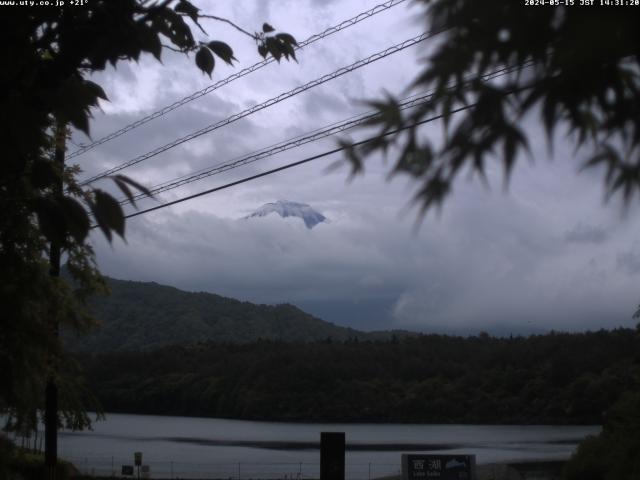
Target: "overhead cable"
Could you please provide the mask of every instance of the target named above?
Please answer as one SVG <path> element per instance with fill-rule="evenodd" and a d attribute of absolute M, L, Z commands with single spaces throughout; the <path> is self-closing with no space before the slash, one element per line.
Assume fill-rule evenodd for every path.
<path fill-rule="evenodd" d="M 399 132 L 409 129 L 443 118 L 444 115 L 440 114 L 404 127 L 389 131 L 381 135 L 375 135 L 364 140 L 353 143 L 348 146 L 342 146 L 283 166 L 254 175 L 220 186 L 206 190 L 172 201 L 161 204 L 150 208 L 125 215 L 125 219 L 135 217 L 175 205 L 181 203 L 209 194 L 235 186 L 295 167 L 329 156 L 352 147 L 357 147 L 374 141 L 380 138 L 399 133 Z M 453 110 L 448 114 L 454 114 L 467 109 L 472 108 L 476 104 L 469 104 Z M 92 226 L 94 229 L 97 225 Z"/>
<path fill-rule="evenodd" d="M 68 159 L 81 155 L 94 148 L 129 132 L 147 123 L 222 87 L 236 80 L 262 68 L 276 60 L 272 57 L 268 57 L 225 78 L 203 89 L 193 93 L 138 120 L 91 143 L 80 147 L 67 155 Z M 298 43 L 297 50 L 356 24 L 375 15 L 402 3 L 407 0 L 389 0 L 370 9 L 312 36 Z"/>
<path fill-rule="evenodd" d="M 149 188 L 150 193 L 154 195 L 180 187 L 208 177 L 250 164 L 285 151 L 364 125 L 368 121 L 378 116 L 377 112 L 367 112 L 339 122 L 336 122 L 318 129 L 236 158 L 210 166 L 206 168 L 162 183 Z M 398 105 L 400 110 L 406 110 L 420 105 L 426 102 L 433 94 L 432 92 L 423 92 L 402 100 Z M 505 67 L 486 74 L 481 77 L 483 81 L 488 81 L 521 69 L 526 68 L 529 64 L 519 67 Z M 146 193 L 140 193 L 132 197 L 134 201 L 146 197 Z M 132 203 L 130 199 L 124 197 L 120 202 L 121 206 Z"/>
<path fill-rule="evenodd" d="M 223 127 L 294 96 L 367 65 L 417 44 L 441 32 L 442 30 L 432 32 L 426 32 L 397 44 L 363 59 L 359 60 L 348 66 L 339 69 L 298 87 L 278 95 L 260 104 L 251 107 L 241 112 L 177 139 L 172 142 L 141 155 L 81 182 L 82 186 L 137 164 L 184 143 Z"/>
<path fill-rule="evenodd" d="M 220 163 L 205 169 L 153 187 L 149 190 L 153 195 L 171 190 L 207 177 L 236 168 L 247 165 L 290 149 L 298 147 L 362 125 L 367 121 L 376 117 L 378 113 L 371 113 L 317 130 L 307 135 L 288 140 L 259 151 L 225 162 Z M 425 102 L 424 101 L 433 94 L 427 94 L 400 104 L 400 109 L 404 110 Z M 141 193 L 134 196 L 134 201 L 148 195 Z M 126 197 L 119 203 L 123 205 L 132 202 Z"/>

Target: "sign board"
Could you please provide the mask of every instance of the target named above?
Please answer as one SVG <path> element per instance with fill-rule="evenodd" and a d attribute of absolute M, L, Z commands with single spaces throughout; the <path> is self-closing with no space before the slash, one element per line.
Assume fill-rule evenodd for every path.
<path fill-rule="evenodd" d="M 132 476 L 134 473 L 134 467 L 130 465 L 122 465 L 121 474 L 124 476 Z"/>
<path fill-rule="evenodd" d="M 135 467 L 136 466 L 141 466 L 142 464 L 142 452 L 134 452 Z"/>
<path fill-rule="evenodd" d="M 411 454 L 402 454 L 402 480 L 476 480 L 476 474 L 475 455 L 433 455 Z"/>

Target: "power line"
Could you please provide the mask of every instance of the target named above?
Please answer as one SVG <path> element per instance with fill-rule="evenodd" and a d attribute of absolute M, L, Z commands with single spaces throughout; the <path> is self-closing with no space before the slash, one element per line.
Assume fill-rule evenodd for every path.
<path fill-rule="evenodd" d="M 242 77 L 262 68 L 276 60 L 272 57 L 269 57 L 264 60 L 256 63 L 213 84 L 203 89 L 193 93 L 138 120 L 87 145 L 76 145 L 80 147 L 66 156 L 68 158 L 76 157 L 94 148 L 118 137 L 176 109 Z M 296 49 L 302 48 L 356 24 L 377 14 L 387 10 L 407 0 L 389 0 L 385 2 L 327 29 L 320 33 L 311 36 L 305 40 L 299 43 Z"/>
<path fill-rule="evenodd" d="M 94 176 L 80 183 L 83 186 L 146 160 L 186 142 L 239 120 L 245 117 L 283 101 L 291 97 L 353 71 L 364 66 L 403 50 L 438 34 L 443 30 L 432 32 L 426 32 L 381 51 L 347 66 L 283 93 L 266 101 L 192 133 L 177 139 L 172 142 L 130 160 Z"/>
<path fill-rule="evenodd" d="M 206 190 L 172 201 L 143 210 L 132 213 L 123 217 L 126 219 L 152 212 L 209 194 L 235 186 L 285 170 L 323 158 L 339 152 L 351 147 L 357 147 L 384 137 L 443 118 L 444 115 L 441 114 L 404 127 L 389 131 L 381 135 L 376 135 L 350 145 L 336 148 L 286 165 L 251 176 L 220 186 Z M 471 108 L 476 104 L 469 104 L 453 110 L 449 114 L 453 114 Z M 98 226 L 93 224 L 92 229 Z"/>
<path fill-rule="evenodd" d="M 171 190 L 207 177 L 256 162 L 263 159 L 294 148 L 316 141 L 359 126 L 378 115 L 374 113 L 369 113 L 364 115 L 314 131 L 305 136 L 300 136 L 290 140 L 279 143 L 267 148 L 238 158 L 227 162 L 223 162 L 198 172 L 175 179 L 153 187 L 149 190 L 153 195 Z M 423 102 L 432 95 L 431 93 L 403 103 L 400 106 L 402 110 L 413 107 Z M 121 206 L 132 202 L 126 197 L 120 202 Z M 134 201 L 148 195 L 141 193 L 134 196 Z"/>
<path fill-rule="evenodd" d="M 212 193 L 236 186 L 260 178 L 326 157 L 353 147 L 357 147 L 403 131 L 417 127 L 434 121 L 443 118 L 445 114 L 439 114 L 412 124 L 388 131 L 382 134 L 376 135 L 349 145 L 340 147 L 294 162 L 254 175 L 220 186 L 205 190 L 182 198 L 129 214 L 124 217 L 126 219 L 138 216 L 168 207 Z M 520 70 L 529 67 L 535 63 L 533 61 L 525 63 L 522 67 L 507 67 L 486 75 L 495 78 L 510 73 L 515 70 Z M 450 111 L 446 115 L 451 115 L 475 107 L 477 103 L 470 103 Z M 98 225 L 94 225 L 90 228 L 96 228 Z M 525 89 L 531 88 L 531 86 L 522 88 Z"/>
<path fill-rule="evenodd" d="M 149 190 L 153 195 L 177 188 L 214 175 L 247 165 L 277 154 L 357 127 L 378 116 L 377 113 L 369 112 L 351 117 L 342 121 L 333 123 L 299 136 L 277 143 L 265 148 L 228 161 L 222 162 L 193 173 L 185 175 L 151 187 Z M 399 103 L 399 109 L 404 110 L 415 107 L 424 103 L 432 96 L 432 92 L 422 92 L 407 98 Z M 505 67 L 486 74 L 481 77 L 483 81 L 488 81 L 528 67 L 529 63 L 518 67 Z M 133 201 L 146 197 L 143 192 L 133 196 Z M 120 201 L 121 206 L 132 203 L 127 197 Z M 463 83 L 468 83 L 466 79 Z"/>

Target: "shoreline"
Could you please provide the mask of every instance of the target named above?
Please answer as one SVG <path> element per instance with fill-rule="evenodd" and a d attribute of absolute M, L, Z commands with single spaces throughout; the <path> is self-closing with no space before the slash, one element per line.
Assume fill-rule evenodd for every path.
<path fill-rule="evenodd" d="M 476 474 L 477 480 L 523 480 L 527 479 L 544 480 L 560 480 L 562 476 L 562 471 L 568 460 L 540 460 L 515 461 L 485 464 L 477 466 Z"/>
<path fill-rule="evenodd" d="M 562 472 L 564 466 L 567 460 L 541 460 L 533 460 L 510 462 L 500 462 L 478 465 L 476 469 L 476 480 L 525 480 L 529 479 L 542 480 L 561 480 Z M 89 476 L 80 474 L 71 478 L 79 480 L 113 480 L 114 476 Z M 222 478 L 202 476 L 196 478 L 180 477 L 180 480 L 229 480 L 229 478 Z M 399 475 L 393 475 L 389 476 L 373 477 L 370 480 L 400 480 L 403 478 Z M 147 480 L 166 480 L 168 477 L 148 477 Z M 261 480 L 276 480 L 282 477 L 265 477 Z M 319 480 L 307 478 L 306 480 Z M 261 479 L 257 476 L 255 480 Z"/>
<path fill-rule="evenodd" d="M 374 420 L 366 418 L 355 418 L 329 417 L 325 419 L 260 416 L 215 416 L 199 414 L 150 412 L 146 409 L 144 412 L 133 409 L 127 411 L 115 409 L 103 412 L 104 419 L 95 419 L 96 423 L 105 419 L 110 415 L 137 416 L 169 418 L 201 419 L 246 422 L 288 424 L 292 425 L 305 424 L 312 425 L 319 424 L 364 425 L 441 425 L 505 426 L 505 427 L 514 426 L 567 427 L 601 426 L 601 422 L 586 421 L 553 422 L 543 419 L 538 420 L 532 419 L 511 419 L 504 421 L 496 421 L 466 420 L 462 419 L 454 420 L 447 420 L 443 419 L 431 421 L 422 419 L 394 419 Z M 96 415 L 96 412 L 87 412 L 91 415 Z"/>

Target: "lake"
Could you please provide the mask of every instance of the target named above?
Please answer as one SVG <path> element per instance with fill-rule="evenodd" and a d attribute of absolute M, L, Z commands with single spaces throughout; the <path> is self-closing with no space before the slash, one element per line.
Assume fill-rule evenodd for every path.
<path fill-rule="evenodd" d="M 370 479 L 400 472 L 400 453 L 425 452 L 476 454 L 478 464 L 533 459 L 566 459 L 574 452 L 578 442 L 586 436 L 600 432 L 600 426 L 497 426 L 475 425 L 377 424 L 322 424 L 266 422 L 184 417 L 108 414 L 106 420 L 95 423 L 92 431 L 80 432 L 61 431 L 59 441 L 59 456 L 70 460 L 85 473 L 104 474 L 120 473 L 122 465 L 133 465 L 133 452 L 143 452 L 143 465 L 148 465 L 152 477 L 175 478 L 319 478 L 319 440 L 321 431 L 346 431 L 347 454 L 346 461 L 347 479 Z"/>

